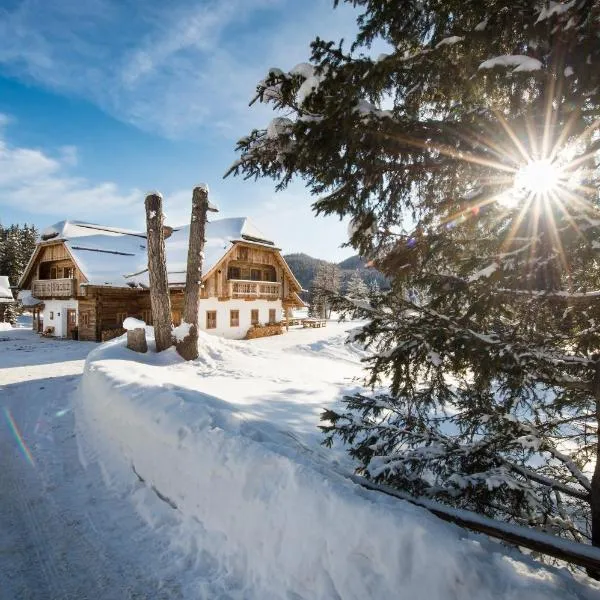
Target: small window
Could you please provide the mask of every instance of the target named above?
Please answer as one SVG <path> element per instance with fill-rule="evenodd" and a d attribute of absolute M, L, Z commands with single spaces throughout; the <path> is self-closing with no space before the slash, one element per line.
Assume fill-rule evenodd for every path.
<path fill-rule="evenodd" d="M 239 327 L 239 310 L 231 310 L 230 313 L 230 326 L 233 327 Z"/>
<path fill-rule="evenodd" d="M 63 270 L 63 277 L 71 279 L 74 278 L 74 271 L 73 267 L 65 267 Z"/>
<path fill-rule="evenodd" d="M 251 312 L 251 324 L 254 325 L 258 325 L 259 321 L 259 310 L 257 309 L 252 309 Z"/>
<path fill-rule="evenodd" d="M 276 322 L 276 309 L 269 309 L 269 323 L 273 324 L 274 323 Z"/>
<path fill-rule="evenodd" d="M 247 261 L 248 259 L 248 248 L 244 247 L 240 247 L 238 250 L 238 259 L 242 261 Z"/>
<path fill-rule="evenodd" d="M 217 325 L 217 312 L 215 311 L 206 311 L 206 329 L 216 329 Z"/>
<path fill-rule="evenodd" d="M 262 276 L 261 278 L 262 273 L 260 269 L 251 269 L 251 280 L 254 281 L 262 281 Z"/>
<path fill-rule="evenodd" d="M 89 312 L 81 312 L 79 315 L 79 325 L 82 327 L 88 327 L 89 325 Z"/>
<path fill-rule="evenodd" d="M 229 267 L 228 272 L 228 279 L 238 280 L 241 279 L 241 272 L 239 267 Z"/>
<path fill-rule="evenodd" d="M 50 311 L 49 315 L 50 320 L 53 320 L 54 318 L 54 312 L 52 311 Z"/>

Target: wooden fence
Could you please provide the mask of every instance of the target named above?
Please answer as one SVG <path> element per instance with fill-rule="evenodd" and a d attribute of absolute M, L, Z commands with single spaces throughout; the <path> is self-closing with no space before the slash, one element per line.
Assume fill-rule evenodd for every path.
<path fill-rule="evenodd" d="M 374 483 L 360 476 L 350 475 L 351 480 L 362 487 L 404 500 L 426 509 L 440 518 L 477 532 L 486 534 L 494 538 L 550 556 L 582 567 L 593 573 L 600 574 L 600 548 L 573 542 L 529 528 L 500 522 L 467 510 L 449 507 L 437 502 L 425 499 L 418 499 L 388 486 Z"/>

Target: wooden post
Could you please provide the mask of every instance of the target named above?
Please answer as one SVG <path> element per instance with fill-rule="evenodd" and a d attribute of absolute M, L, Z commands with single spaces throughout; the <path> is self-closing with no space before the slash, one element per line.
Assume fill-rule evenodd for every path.
<path fill-rule="evenodd" d="M 193 360 L 198 358 L 198 314 L 202 274 L 203 252 L 205 240 L 205 231 L 208 209 L 209 211 L 208 188 L 204 185 L 200 185 L 193 189 L 191 218 L 189 238 L 185 291 L 182 323 L 189 325 L 185 337 L 176 343 L 177 352 L 186 360 Z"/>
<path fill-rule="evenodd" d="M 147 235 L 147 244 L 150 296 L 157 353 L 172 346 L 172 325 L 170 300 L 167 275 L 163 224 L 162 197 L 159 193 L 150 193 L 145 200 Z"/>

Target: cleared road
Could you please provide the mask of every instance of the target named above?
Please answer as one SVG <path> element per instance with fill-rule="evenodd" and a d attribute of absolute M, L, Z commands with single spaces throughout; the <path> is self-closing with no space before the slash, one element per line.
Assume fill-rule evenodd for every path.
<path fill-rule="evenodd" d="M 90 343 L 43 339 L 27 330 L 0 331 L 0 600 L 46 600 L 161 599 L 182 598 L 175 573 L 165 580 L 162 565 L 163 580 L 156 579 L 154 566 L 166 552 L 159 535 L 144 525 L 127 499 L 115 497 L 105 485 L 97 467 L 83 468 L 79 460 L 70 397 L 79 384 L 86 355 L 95 345 Z"/>

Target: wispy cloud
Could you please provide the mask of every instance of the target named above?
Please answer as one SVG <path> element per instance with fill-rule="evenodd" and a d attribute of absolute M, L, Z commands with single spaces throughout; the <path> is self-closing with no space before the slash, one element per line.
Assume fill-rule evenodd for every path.
<path fill-rule="evenodd" d="M 22 211 L 29 211 L 34 214 L 63 218 L 73 218 L 116 222 L 129 220 L 141 210 L 143 196 L 139 190 L 122 191 L 114 182 L 105 182 L 95 183 L 74 175 L 69 171 L 76 161 L 76 149 L 72 147 L 60 147 L 54 156 L 37 149 L 12 146 L 6 139 L 6 132 L 0 129 L 0 197 L 4 206 L 17 208 Z"/>
<path fill-rule="evenodd" d="M 310 42 L 316 34 L 337 39 L 353 30 L 355 13 L 347 8 L 332 11 L 331 0 L 254 0 L 200 1 L 177 0 L 167 3 L 150 0 L 142 5 L 134 0 L 58 0 L 42 3 L 37 0 L 21 0 L 13 10 L 0 8 L 0 68 L 9 74 L 40 83 L 48 87 L 86 98 L 118 118 L 169 137 L 197 137 L 201 128 L 212 129 L 212 134 L 235 138 L 266 114 L 246 107 L 257 82 L 271 66 L 289 67 L 308 56 Z"/>

